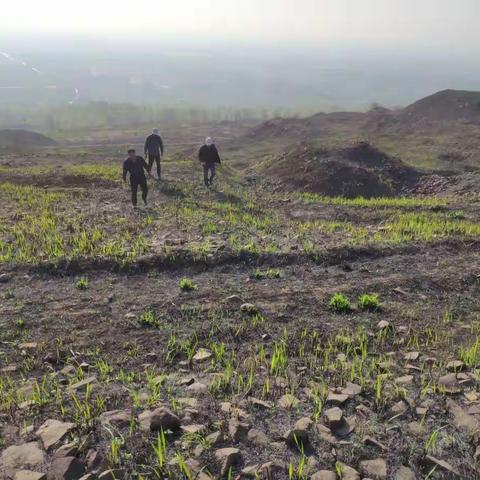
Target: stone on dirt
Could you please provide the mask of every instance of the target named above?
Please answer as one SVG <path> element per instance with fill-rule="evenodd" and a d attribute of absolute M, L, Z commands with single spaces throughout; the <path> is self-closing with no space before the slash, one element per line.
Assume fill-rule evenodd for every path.
<path fill-rule="evenodd" d="M 231 418 L 228 425 L 228 432 L 230 437 L 235 443 L 240 442 L 246 441 L 250 427 L 248 423 L 241 422 L 236 418 Z"/>
<path fill-rule="evenodd" d="M 365 477 L 373 478 L 371 479 L 375 480 L 380 480 L 387 479 L 387 464 L 385 460 L 381 458 L 370 460 L 365 460 L 360 462 L 360 470 Z"/>
<path fill-rule="evenodd" d="M 230 468 L 240 463 L 242 459 L 242 455 L 240 450 L 236 448 L 223 448 L 215 451 L 215 458 L 221 466 L 221 477 L 227 474 Z"/>
<path fill-rule="evenodd" d="M 465 363 L 459 360 L 455 360 L 447 363 L 446 367 L 448 371 L 452 372 L 456 372 L 463 371 L 466 367 Z"/>
<path fill-rule="evenodd" d="M 204 384 L 200 382 L 196 381 L 187 387 L 186 388 L 185 390 L 191 394 L 196 395 L 203 395 L 207 393 L 208 389 L 207 385 Z"/>
<path fill-rule="evenodd" d="M 117 428 L 125 428 L 129 426 L 131 421 L 131 411 L 127 409 L 128 410 L 115 410 L 102 413 L 99 418 L 102 425 L 107 426 L 105 425 L 110 425 Z"/>
<path fill-rule="evenodd" d="M 166 430 L 177 430 L 180 426 L 180 418 L 164 406 L 151 411 L 145 411 L 140 414 L 138 418 L 139 419 L 140 427 L 143 431 L 157 431 L 161 429 Z"/>
<path fill-rule="evenodd" d="M 85 467 L 83 463 L 78 459 L 74 457 L 61 457 L 63 458 L 58 458 L 53 461 L 48 471 L 48 480 L 77 480 L 84 475 L 85 471 Z"/>
<path fill-rule="evenodd" d="M 324 413 L 327 424 L 329 428 L 334 429 L 335 429 L 341 426 L 344 418 L 343 417 L 343 413 L 341 409 L 337 407 L 332 407 L 334 408 L 327 409 Z"/>
<path fill-rule="evenodd" d="M 337 476 L 335 472 L 327 470 L 322 470 L 315 473 L 311 476 L 311 480 L 337 480 Z"/>
<path fill-rule="evenodd" d="M 402 466 L 396 471 L 395 475 L 394 480 L 416 480 L 416 476 L 414 471 L 408 467 Z"/>
<path fill-rule="evenodd" d="M 341 406 L 350 398 L 348 394 L 341 394 L 329 393 L 326 399 L 326 403 L 332 405 L 337 406 Z"/>
<path fill-rule="evenodd" d="M 205 362 L 210 359 L 212 358 L 212 352 L 207 349 L 203 348 L 200 348 L 195 354 L 192 358 L 193 362 L 197 364 Z"/>
<path fill-rule="evenodd" d="M 123 470 L 117 469 L 109 469 L 102 472 L 98 475 L 98 480 L 123 480 L 125 476 L 125 472 Z"/>
<path fill-rule="evenodd" d="M 255 429 L 250 429 L 248 432 L 248 442 L 258 446 L 264 446 L 268 444 L 269 440 L 266 434 L 263 432 L 259 430 Z"/>
<path fill-rule="evenodd" d="M 48 451 L 52 448 L 57 445 L 66 437 L 68 433 L 75 429 L 75 423 L 70 423 L 64 422 L 53 419 L 49 419 L 43 424 L 39 428 L 36 432 L 36 436 L 40 439 L 45 450 Z"/>
<path fill-rule="evenodd" d="M 44 480 L 46 479 L 46 475 L 45 473 L 27 470 L 20 470 L 16 472 L 13 478 L 13 480 Z"/>
<path fill-rule="evenodd" d="M 453 400 L 449 399 L 447 402 L 447 407 L 453 416 L 453 422 L 456 428 L 464 431 L 470 436 L 476 439 L 478 439 L 480 435 L 480 423 L 477 418 L 467 412 Z"/>
<path fill-rule="evenodd" d="M 296 422 L 292 430 L 289 431 L 286 436 L 286 442 L 293 446 L 300 445 L 304 445 L 308 443 L 309 439 L 309 432 L 314 422 L 308 417 L 303 417 Z"/>
<path fill-rule="evenodd" d="M 459 476 L 459 474 L 453 466 L 449 463 L 444 460 L 438 459 L 437 458 L 430 455 L 426 455 L 426 460 L 432 464 L 437 466 L 444 470 L 453 474 Z"/>
<path fill-rule="evenodd" d="M 351 467 L 343 463 L 339 462 L 339 467 L 341 471 L 341 479 L 344 480 L 360 480 L 360 475 L 358 471 Z"/>
<path fill-rule="evenodd" d="M 97 384 L 97 378 L 94 376 L 90 376 L 85 379 L 78 382 L 70 386 L 69 389 L 71 391 L 75 391 L 79 390 L 81 391 L 85 391 L 90 384 L 92 387 Z"/>
<path fill-rule="evenodd" d="M 290 394 L 286 394 L 281 397 L 278 401 L 279 408 L 280 407 L 284 409 L 290 409 L 294 408 L 299 404 L 299 400 L 297 398 Z"/>
<path fill-rule="evenodd" d="M 23 444 L 10 446 L 2 452 L 0 459 L 4 469 L 7 470 L 17 470 L 26 467 L 36 467 L 43 466 L 45 459 L 45 455 L 36 442 L 32 442 Z"/>

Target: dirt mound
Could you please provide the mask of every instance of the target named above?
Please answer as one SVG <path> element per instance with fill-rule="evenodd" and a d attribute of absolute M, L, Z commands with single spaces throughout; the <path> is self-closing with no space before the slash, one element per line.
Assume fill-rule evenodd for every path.
<path fill-rule="evenodd" d="M 31 150 L 40 147 L 44 147 L 55 146 L 57 143 L 52 139 L 44 135 L 34 132 L 18 129 L 6 129 L 4 130 L 0 130 L 0 152 L 16 153 Z"/>
<path fill-rule="evenodd" d="M 401 119 L 406 120 L 419 120 L 435 122 L 468 121 L 466 122 L 480 123 L 480 92 L 468 91 L 444 90 L 422 99 L 403 109 L 400 114 Z"/>
<path fill-rule="evenodd" d="M 343 148 L 330 149 L 309 144 L 300 145 L 271 162 L 265 169 L 266 173 L 280 180 L 281 183 L 291 188 L 300 189 L 329 196 L 364 197 L 394 196 L 413 187 L 422 175 L 414 169 L 407 166 L 399 159 L 391 157 L 370 144 L 362 141 Z"/>

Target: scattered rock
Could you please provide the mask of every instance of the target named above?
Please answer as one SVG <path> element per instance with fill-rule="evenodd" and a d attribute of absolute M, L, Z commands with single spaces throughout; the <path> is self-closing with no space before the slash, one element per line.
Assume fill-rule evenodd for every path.
<path fill-rule="evenodd" d="M 255 465 L 251 465 L 246 467 L 241 470 L 240 476 L 244 478 L 258 478 L 259 476 L 259 466 L 260 465 L 256 464 Z"/>
<path fill-rule="evenodd" d="M 228 432 L 230 437 L 235 443 L 240 442 L 246 441 L 250 427 L 247 423 L 240 422 L 237 418 L 231 418 L 229 422 L 228 428 Z"/>
<path fill-rule="evenodd" d="M 140 414 L 138 418 L 139 419 L 140 427 L 143 431 L 157 431 L 161 429 L 166 430 L 177 430 L 180 426 L 180 418 L 164 406 L 151 411 L 145 411 Z"/>
<path fill-rule="evenodd" d="M 54 458 L 67 457 L 69 457 L 76 456 L 78 452 L 78 448 L 75 442 L 70 442 L 70 443 L 63 445 L 57 450 L 56 450 L 54 454 Z"/>
<path fill-rule="evenodd" d="M 299 400 L 291 394 L 287 394 L 283 396 L 278 400 L 278 406 L 281 408 L 289 410 L 290 409 L 294 408 L 299 405 Z"/>
<path fill-rule="evenodd" d="M 437 458 L 430 455 L 425 456 L 426 460 L 433 464 L 438 466 L 442 469 L 451 473 L 455 475 L 460 476 L 459 474 L 453 466 L 447 462 L 443 460 Z"/>
<path fill-rule="evenodd" d="M 87 386 L 91 385 L 93 388 L 93 386 L 98 384 L 97 379 L 95 376 L 90 376 L 85 379 L 74 384 L 69 387 L 70 392 L 71 391 L 75 391 L 79 390 L 84 391 L 86 390 Z"/>
<path fill-rule="evenodd" d="M 360 464 L 360 470 L 366 478 L 367 477 L 371 478 L 374 480 L 382 480 L 387 478 L 387 462 L 383 459 L 379 458 L 377 459 L 361 461 Z"/>
<path fill-rule="evenodd" d="M 284 462 L 277 460 L 264 463 L 260 468 L 260 471 L 264 472 L 268 480 L 269 479 L 274 479 L 278 476 L 282 475 L 286 470 L 287 468 Z"/>
<path fill-rule="evenodd" d="M 416 480 L 416 476 L 413 470 L 408 467 L 402 466 L 396 471 L 395 475 L 394 480 Z"/>
<path fill-rule="evenodd" d="M 395 417 L 400 416 L 406 413 L 408 409 L 408 406 L 405 401 L 401 400 L 400 401 L 393 405 L 390 410 L 390 414 Z"/>
<path fill-rule="evenodd" d="M 181 429 L 183 433 L 194 434 L 198 434 L 202 432 L 206 429 L 205 425 L 197 424 L 192 424 L 190 425 L 186 425 L 181 427 Z"/>
<path fill-rule="evenodd" d="M 60 421 L 53 419 L 48 419 L 36 432 L 36 436 L 40 439 L 45 450 L 48 451 L 55 446 L 65 438 L 65 436 L 75 428 L 75 423 L 68 423 Z"/>
<path fill-rule="evenodd" d="M 197 381 L 192 384 L 187 387 L 186 386 L 186 391 L 194 395 L 203 395 L 207 393 L 208 389 L 207 385 Z"/>
<path fill-rule="evenodd" d="M 0 274 L 0 283 L 6 283 L 12 280 L 13 276 L 12 274 L 7 273 L 4 273 Z"/>
<path fill-rule="evenodd" d="M 308 443 L 309 437 L 309 431 L 313 425 L 313 421 L 308 417 L 304 417 L 299 420 L 295 424 L 294 428 L 287 433 L 286 438 L 287 443 L 293 446 L 304 445 Z"/>
<path fill-rule="evenodd" d="M 327 470 L 322 470 L 315 473 L 311 476 L 311 480 L 337 480 L 337 476 L 335 472 Z"/>
<path fill-rule="evenodd" d="M 332 445 L 336 445 L 338 443 L 338 439 L 337 439 L 329 428 L 321 424 L 316 424 L 316 429 L 321 438 L 328 443 Z"/>
<path fill-rule="evenodd" d="M 442 390 L 446 392 L 451 394 L 460 393 L 462 390 L 458 383 L 458 380 L 456 374 L 450 373 L 439 378 L 438 383 Z"/>
<path fill-rule="evenodd" d="M 344 480 L 360 480 L 360 475 L 358 471 L 351 467 L 347 465 L 340 462 L 339 463 L 339 467 L 341 471 L 341 479 Z"/>
<path fill-rule="evenodd" d="M 252 397 L 249 397 L 248 402 L 249 400 L 249 403 L 257 407 L 268 409 L 272 409 L 274 405 L 272 402 L 266 401 Z"/>
<path fill-rule="evenodd" d="M 408 431 L 413 435 L 418 437 L 422 436 L 425 432 L 425 428 L 421 423 L 417 422 L 413 421 L 415 422 L 410 422 L 407 426 Z"/>
<path fill-rule="evenodd" d="M 410 361 L 414 361 L 418 360 L 419 356 L 420 355 L 418 351 L 411 351 L 413 352 L 409 352 L 405 353 L 404 358 L 405 360 Z"/>
<path fill-rule="evenodd" d="M 341 394 L 329 393 L 326 399 L 326 403 L 332 405 L 339 406 L 341 406 L 351 397 L 347 394 L 343 393 Z"/>
<path fill-rule="evenodd" d="M 380 331 L 390 328 L 390 322 L 389 322 L 385 320 L 382 320 L 378 322 L 377 326 L 377 330 Z"/>
<path fill-rule="evenodd" d="M 95 474 L 97 474 L 102 471 L 106 470 L 108 468 L 108 464 L 102 454 L 95 450 L 91 449 L 87 452 L 85 459 L 86 467 L 88 472 Z"/>
<path fill-rule="evenodd" d="M 98 480 L 123 480 L 125 475 L 125 471 L 118 469 L 109 469 L 102 472 L 98 475 Z"/>
<path fill-rule="evenodd" d="M 342 389 L 342 394 L 343 394 L 347 395 L 352 399 L 361 393 L 362 389 L 359 385 L 349 382 L 347 382 L 346 387 Z"/>
<path fill-rule="evenodd" d="M 115 410 L 102 413 L 99 418 L 102 425 L 110 425 L 120 429 L 129 427 L 131 420 L 131 410 Z"/>
<path fill-rule="evenodd" d="M 363 443 L 367 445 L 373 446 L 380 449 L 380 450 L 387 451 L 388 449 L 385 445 L 378 441 L 374 438 L 370 436 L 365 436 L 362 440 Z"/>
<path fill-rule="evenodd" d="M 204 348 L 200 348 L 195 354 L 192 359 L 193 362 L 197 364 L 205 362 L 210 359 L 211 359 L 213 355 L 212 352 Z"/>
<path fill-rule="evenodd" d="M 458 372 L 463 371 L 466 367 L 465 363 L 461 361 L 457 360 L 453 361 L 448 362 L 446 367 L 449 372 Z"/>
<path fill-rule="evenodd" d="M 60 458 L 54 459 L 48 471 L 48 480 L 77 480 L 84 475 L 85 471 L 84 464 L 78 459 L 74 457 L 64 457 Z"/>
<path fill-rule="evenodd" d="M 264 446 L 268 444 L 269 440 L 266 434 L 263 432 L 259 430 L 255 429 L 250 429 L 248 432 L 248 442 L 258 446 Z"/>
<path fill-rule="evenodd" d="M 206 437 L 207 442 L 213 446 L 217 446 L 218 445 L 224 441 L 224 436 L 222 432 L 221 431 L 217 431 L 210 434 Z"/>
<path fill-rule="evenodd" d="M 480 422 L 472 415 L 468 413 L 453 400 L 449 399 L 447 402 L 447 407 L 453 416 L 453 422 L 456 428 L 460 430 L 464 431 L 470 436 L 476 439 L 478 439 L 480 435 Z"/>
<path fill-rule="evenodd" d="M 400 385 L 408 385 L 412 384 L 414 378 L 413 375 L 404 375 L 406 376 L 402 376 L 395 379 L 395 384 Z"/>
<path fill-rule="evenodd" d="M 236 448 L 223 448 L 215 451 L 215 458 L 221 466 L 221 471 L 220 475 L 222 476 L 226 475 L 231 467 L 241 462 L 242 458 L 241 451 Z"/>
<path fill-rule="evenodd" d="M 342 425 L 343 419 L 343 413 L 341 409 L 337 407 L 332 407 L 334 408 L 327 409 L 324 413 L 325 418 L 327 423 L 330 429 L 334 430 Z"/>
<path fill-rule="evenodd" d="M 44 480 L 46 479 L 46 475 L 45 473 L 26 470 L 20 470 L 15 473 L 13 480 Z"/>

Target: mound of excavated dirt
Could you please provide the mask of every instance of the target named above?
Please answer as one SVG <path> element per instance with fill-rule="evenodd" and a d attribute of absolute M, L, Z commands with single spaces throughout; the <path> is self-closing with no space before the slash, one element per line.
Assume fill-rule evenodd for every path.
<path fill-rule="evenodd" d="M 56 142 L 52 139 L 44 135 L 34 132 L 24 130 L 10 129 L 6 129 L 4 130 L 0 130 L 0 151 L 5 152 L 13 153 L 25 151 L 40 147 L 56 146 Z"/>
<path fill-rule="evenodd" d="M 394 196 L 410 189 L 417 183 L 421 175 L 418 171 L 405 165 L 401 160 L 389 156 L 367 142 L 357 142 L 347 147 L 343 148 L 330 149 L 309 144 L 300 145 L 269 163 L 265 170 L 267 174 L 277 179 L 288 188 L 300 189 L 328 196 L 367 197 Z"/>
<path fill-rule="evenodd" d="M 444 90 L 422 99 L 416 102 L 402 110 L 400 115 L 402 120 L 429 121 L 433 123 L 459 121 L 464 121 L 476 123 L 480 123 L 480 92 L 470 91 Z"/>

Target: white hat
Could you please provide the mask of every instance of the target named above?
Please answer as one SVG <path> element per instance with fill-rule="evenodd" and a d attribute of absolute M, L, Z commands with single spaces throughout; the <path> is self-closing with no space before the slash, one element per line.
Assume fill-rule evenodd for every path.
<path fill-rule="evenodd" d="M 205 144 L 208 146 L 210 146 L 214 144 L 214 142 L 212 138 L 211 137 L 207 137 L 205 140 Z"/>
<path fill-rule="evenodd" d="M 153 128 L 152 133 L 156 135 L 160 134 L 159 133 L 159 129 L 157 128 Z"/>

